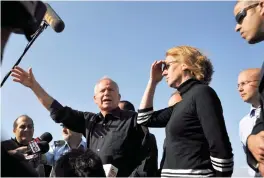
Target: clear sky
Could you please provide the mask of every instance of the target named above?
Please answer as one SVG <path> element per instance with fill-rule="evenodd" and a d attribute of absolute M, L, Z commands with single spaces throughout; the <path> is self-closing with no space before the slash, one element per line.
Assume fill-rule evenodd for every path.
<path fill-rule="evenodd" d="M 51 28 L 47 28 L 36 41 L 25 56 L 20 65 L 24 69 L 32 68 L 36 78 L 47 92 L 63 104 L 79 110 L 97 112 L 99 111 L 93 100 L 93 91 L 95 83 L 104 76 L 112 77 L 119 85 L 122 98 L 131 101 L 137 109 L 148 81 L 150 67 L 153 61 L 163 59 L 167 49 L 180 45 L 189 45 L 199 48 L 209 56 L 214 66 L 215 71 L 211 85 L 216 91 L 223 105 L 225 120 L 235 157 L 235 176 L 246 176 L 244 167 L 246 166 L 245 158 L 238 134 L 238 127 L 240 119 L 249 112 L 250 106 L 241 100 L 236 88 L 238 74 L 242 69 L 260 67 L 263 61 L 264 51 L 264 44 L 249 45 L 234 31 L 235 23 L 233 12 L 234 2 L 48 2 L 65 22 L 65 30 L 61 33 L 55 33 Z M 52 133 L 54 140 L 61 139 L 61 127 L 52 121 L 47 110 L 41 105 L 31 90 L 13 81 L 9 78 L 1 90 L 1 118 L 2 134 L 7 138 L 13 137 L 12 128 L 13 121 L 20 115 L 27 114 L 33 118 L 35 123 L 35 136 L 39 136 L 46 131 Z M 2 78 L 10 69 L 22 53 L 27 42 L 23 35 L 12 35 L 7 45 L 1 70 Z M 154 103 L 154 109 L 161 109 L 167 106 L 168 100 L 173 90 L 167 86 L 164 79 L 157 88 Z M 163 141 L 165 136 L 164 129 L 151 129 L 157 140 L 159 151 L 159 161 L 161 158 Z"/>

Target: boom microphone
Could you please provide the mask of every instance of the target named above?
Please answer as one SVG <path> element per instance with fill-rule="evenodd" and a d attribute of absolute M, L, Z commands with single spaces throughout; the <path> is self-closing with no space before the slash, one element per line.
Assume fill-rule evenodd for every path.
<path fill-rule="evenodd" d="M 59 33 L 63 31 L 65 27 L 65 25 L 63 21 L 61 19 L 57 14 L 51 7 L 48 3 L 45 3 L 45 4 L 47 8 L 46 15 L 45 13 L 44 19 L 47 23 L 48 25 L 52 27 L 52 28 L 55 32 Z"/>
<path fill-rule="evenodd" d="M 46 28 L 49 25 L 55 32 L 59 33 L 63 31 L 65 27 L 64 23 L 61 19 L 51 7 L 49 4 L 39 1 L 33 2 L 35 1 L 22 2 L 24 1 L 10 2 L 1 2 L 2 7 L 1 12 L 2 17 L 7 17 L 1 19 L 2 21 L 1 28 L 3 24 L 3 26 L 9 29 L 11 28 L 13 33 L 24 34 L 29 42 L 28 43 L 23 52 L 17 61 L 13 66 L 12 69 L 19 65 L 19 64 L 26 53 L 37 38 Z M 0 84 L 0 88 L 2 87 L 10 75 L 11 73 L 11 69 L 5 76 Z M 2 63 L 2 50 L 1 52 L 0 66 Z"/>

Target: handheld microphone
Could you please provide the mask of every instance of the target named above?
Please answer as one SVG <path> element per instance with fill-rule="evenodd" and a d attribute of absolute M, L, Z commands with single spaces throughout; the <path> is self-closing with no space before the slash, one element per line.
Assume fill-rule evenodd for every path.
<path fill-rule="evenodd" d="M 48 142 L 44 141 L 41 141 L 37 143 L 36 141 L 31 141 L 28 146 L 28 149 L 26 153 L 29 155 L 36 154 L 41 153 L 39 154 L 44 154 L 49 151 L 49 146 Z"/>
<path fill-rule="evenodd" d="M 116 177 L 118 172 L 118 168 L 117 168 L 111 164 L 104 164 L 103 166 L 104 172 L 105 170 L 106 177 L 111 178 Z"/>
<path fill-rule="evenodd" d="M 34 167 L 32 168 L 39 168 L 39 171 L 37 172 L 41 173 L 42 176 L 43 174 L 43 166 L 41 170 L 40 164 L 41 166 L 41 160 L 42 156 L 40 155 L 44 154 L 49 151 L 49 146 L 48 142 L 44 141 L 41 141 L 38 143 L 34 142 L 36 141 L 33 141 L 34 145 L 35 146 L 35 144 L 36 143 L 37 149 L 35 149 L 36 147 L 31 147 L 33 146 L 30 144 L 29 143 L 27 154 L 24 155 L 26 160 L 27 160 L 30 165 Z"/>
<path fill-rule="evenodd" d="M 31 149 L 31 154 L 33 154 L 41 152 L 41 147 L 39 146 L 39 142 L 40 143 L 44 150 L 45 145 L 43 145 L 44 143 L 42 142 L 47 142 L 44 144 L 47 144 L 53 139 L 51 134 L 47 132 L 46 132 L 40 136 L 29 142 L 28 147 L 30 151 Z M 48 148 L 49 150 L 49 146 L 48 144 Z"/>
<path fill-rule="evenodd" d="M 36 142 L 45 141 L 49 143 L 53 138 L 51 134 L 48 132 L 46 132 L 41 135 L 41 136 L 34 139 Z"/>
<path fill-rule="evenodd" d="M 52 27 L 52 28 L 55 32 L 59 33 L 63 31 L 65 27 L 65 25 L 63 21 L 61 19 L 57 14 L 51 7 L 48 3 L 45 3 L 45 4 L 47 8 L 46 15 L 45 13 L 44 19 L 47 23 L 48 25 Z"/>

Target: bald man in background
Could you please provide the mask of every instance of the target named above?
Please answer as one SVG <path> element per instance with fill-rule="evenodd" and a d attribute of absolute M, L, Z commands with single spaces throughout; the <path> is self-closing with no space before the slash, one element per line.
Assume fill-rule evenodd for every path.
<path fill-rule="evenodd" d="M 249 69 L 244 70 L 239 74 L 238 79 L 238 91 L 243 101 L 251 105 L 249 113 L 245 116 L 243 118 L 240 122 L 239 125 L 239 132 L 241 143 L 242 141 L 243 148 L 246 154 L 246 142 L 248 137 L 251 133 L 256 123 L 257 118 L 259 118 L 261 109 L 259 93 L 258 92 L 258 83 L 260 75 L 260 68 L 251 68 Z M 249 176 L 253 177 L 256 176 L 256 177 L 260 176 L 257 170 L 254 170 L 250 168 L 248 170 Z"/>

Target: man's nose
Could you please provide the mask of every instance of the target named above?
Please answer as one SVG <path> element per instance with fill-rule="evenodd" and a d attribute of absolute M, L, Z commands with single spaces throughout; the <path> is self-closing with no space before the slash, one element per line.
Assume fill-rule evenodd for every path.
<path fill-rule="evenodd" d="M 109 95 L 110 91 L 109 90 L 105 90 L 104 94 L 107 95 Z"/>
<path fill-rule="evenodd" d="M 239 85 L 238 87 L 238 91 L 241 92 L 243 91 L 243 89 L 242 85 Z"/>
<path fill-rule="evenodd" d="M 240 24 L 236 24 L 235 31 L 238 32 L 241 30 L 241 25 Z"/>

